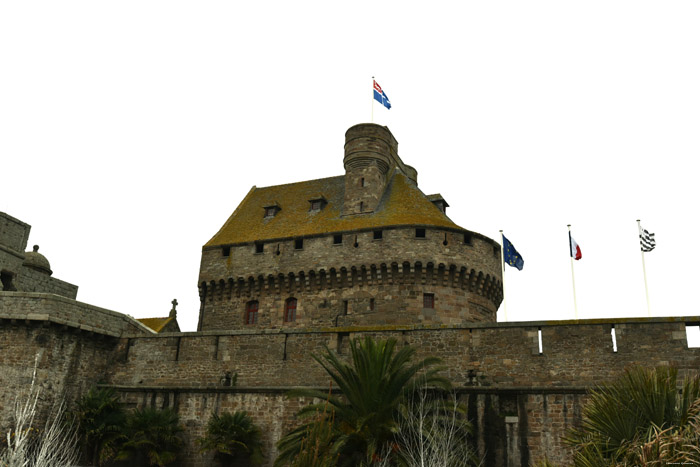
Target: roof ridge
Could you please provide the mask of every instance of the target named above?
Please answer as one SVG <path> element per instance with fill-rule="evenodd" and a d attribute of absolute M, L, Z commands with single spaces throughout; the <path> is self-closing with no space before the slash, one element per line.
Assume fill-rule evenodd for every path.
<path fill-rule="evenodd" d="M 344 178 L 346 175 L 339 175 L 337 176 L 325 177 L 297 182 L 293 182 L 275 185 L 271 185 L 263 187 L 258 187 L 259 190 L 263 190 L 263 189 L 280 187 L 296 185 L 324 180 L 334 179 L 335 178 Z M 242 203 L 244 201 L 241 201 L 241 205 Z"/>

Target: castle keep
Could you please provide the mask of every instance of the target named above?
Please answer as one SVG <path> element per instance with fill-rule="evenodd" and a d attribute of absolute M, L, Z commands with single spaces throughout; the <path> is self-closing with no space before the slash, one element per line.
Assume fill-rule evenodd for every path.
<path fill-rule="evenodd" d="M 203 248 L 200 275 L 200 295 L 202 302 L 199 330 L 276 328 L 384 324 L 464 324 L 470 322 L 496 322 L 496 310 L 502 299 L 500 246 L 492 240 L 459 227 L 448 218 L 445 212 L 448 203 L 439 195 L 425 196 L 418 188 L 416 170 L 404 164 L 398 155 L 398 144 L 388 128 L 370 123 L 350 127 L 345 136 L 344 176 L 263 188 L 253 187 L 219 232 Z"/>
<path fill-rule="evenodd" d="M 417 357 L 440 356 L 474 425 L 476 446 L 488 466 L 526 466 L 546 456 L 556 464 L 567 464 L 570 454 L 560 437 L 580 418 L 587 390 L 634 365 L 674 365 L 684 374 L 700 370 L 700 348 L 688 348 L 685 327 L 700 323 L 700 317 L 648 318 L 498 323 L 495 314 L 503 298 L 499 243 L 455 224 L 446 214 L 447 202 L 438 194 L 425 196 L 418 187 L 416 170 L 401 161 L 396 140 L 386 127 L 364 123 L 350 128 L 345 135 L 344 176 L 263 188 L 253 187 L 219 231 L 203 247 L 198 287 L 200 300 L 198 332 L 177 332 L 174 314 L 150 322 L 75 301 L 78 287 L 53 279 L 48 261 L 36 251 L 25 252 L 30 226 L 5 214 L 0 215 L 0 383 L 0 429 L 9 426 L 15 394 L 28 383 L 36 356 L 39 382 L 48 394 L 64 394 L 73 399 L 95 384 L 115 387 L 128 407 L 173 407 L 178 413 L 188 441 L 180 459 L 183 466 L 210 466 L 212 458 L 199 453 L 195 440 L 203 434 L 212 412 L 247 410 L 264 433 L 267 466 L 275 459 L 275 442 L 296 423 L 294 415 L 308 401 L 286 396 L 290 388 L 302 386 L 328 388 L 328 378 L 311 356 L 324 352 L 326 347 L 344 357 L 349 339 L 369 335 L 379 339 L 394 338 L 418 349 Z M 615 329 L 617 349 L 612 345 L 611 330 Z"/>

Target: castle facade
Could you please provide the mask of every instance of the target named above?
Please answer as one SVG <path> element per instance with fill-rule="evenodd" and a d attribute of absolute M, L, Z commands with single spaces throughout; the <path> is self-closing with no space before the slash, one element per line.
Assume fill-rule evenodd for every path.
<path fill-rule="evenodd" d="M 495 315 L 502 298 L 500 248 L 495 241 L 456 225 L 446 214 L 447 203 L 441 195 L 424 195 L 417 187 L 417 172 L 399 159 L 396 141 L 387 128 L 367 123 L 350 128 L 345 135 L 344 176 L 263 188 L 253 187 L 219 231 L 204 245 L 198 286 L 201 300 L 198 332 L 177 332 L 174 304 L 169 318 L 139 320 L 75 300 L 78 287 L 53 279 L 48 261 L 36 251 L 25 252 L 30 226 L 5 214 L 0 215 L 0 430 L 11 424 L 14 400 L 31 379 L 34 362 L 47 405 L 53 395 L 74 399 L 94 385 L 114 387 L 127 407 L 171 407 L 177 411 L 186 436 L 186 447 L 179 457 L 181 467 L 211 466 L 212 456 L 200 453 L 195 440 L 203 435 L 212 412 L 247 410 L 264 433 L 266 465 L 273 464 L 277 440 L 296 424 L 295 413 L 310 401 L 287 396 L 292 387 L 328 388 L 328 377 L 311 356 L 330 350 L 347 357 L 349 339 L 370 335 L 379 339 L 394 338 L 417 349 L 417 357 L 440 356 L 460 398 L 466 404 L 478 452 L 489 466 L 526 466 L 546 457 L 557 465 L 570 464 L 570 451 L 561 438 L 580 418 L 589 388 L 616 378 L 629 366 L 677 366 L 681 375 L 700 371 L 700 348 L 688 348 L 685 327 L 700 324 L 700 317 L 640 318 L 498 323 Z"/>

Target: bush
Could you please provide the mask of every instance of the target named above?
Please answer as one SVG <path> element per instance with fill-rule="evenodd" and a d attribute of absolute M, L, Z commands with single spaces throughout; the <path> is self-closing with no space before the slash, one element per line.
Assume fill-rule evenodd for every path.
<path fill-rule="evenodd" d="M 179 423 L 177 414 L 169 408 L 163 409 L 146 408 L 132 412 L 127 417 L 125 427 L 125 440 L 116 459 L 122 460 L 129 459 L 133 465 L 164 466 L 174 461 L 183 443 L 179 435 L 183 430 Z"/>
<path fill-rule="evenodd" d="M 257 465 L 262 462 L 262 449 L 261 432 L 254 424 L 252 420 L 245 411 L 237 411 L 233 413 L 225 412 L 220 415 L 213 413 L 207 425 L 206 436 L 198 440 L 201 447 L 200 452 L 215 451 L 215 458 L 224 466 L 240 465 L 246 463 Z"/>

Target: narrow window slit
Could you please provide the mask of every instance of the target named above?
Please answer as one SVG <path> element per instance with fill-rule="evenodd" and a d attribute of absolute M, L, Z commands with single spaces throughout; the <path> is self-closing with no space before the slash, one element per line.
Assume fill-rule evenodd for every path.
<path fill-rule="evenodd" d="M 538 327 L 538 344 L 539 354 L 541 355 L 543 354 L 543 350 L 542 333 L 541 327 Z"/>
<path fill-rule="evenodd" d="M 611 334 L 612 338 L 613 352 L 616 353 L 618 351 L 616 339 L 616 332 L 614 323 L 611 327 Z"/>

